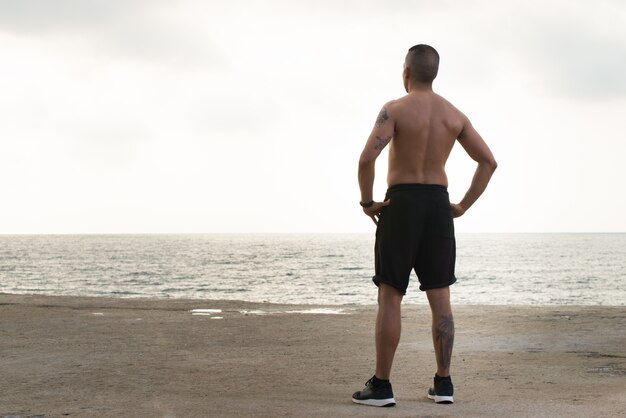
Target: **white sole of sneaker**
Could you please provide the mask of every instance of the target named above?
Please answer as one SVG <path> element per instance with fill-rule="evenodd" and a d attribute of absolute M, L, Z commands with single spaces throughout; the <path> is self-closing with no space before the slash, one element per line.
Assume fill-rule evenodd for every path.
<path fill-rule="evenodd" d="M 352 397 L 353 402 L 359 404 L 371 406 L 382 407 L 388 407 L 395 406 L 396 403 L 394 398 L 380 399 L 370 399 L 360 400 L 353 398 Z"/>
<path fill-rule="evenodd" d="M 452 404 L 453 402 L 453 396 L 441 396 L 428 394 L 427 397 L 430 399 L 435 401 L 435 403 L 442 404 Z"/>

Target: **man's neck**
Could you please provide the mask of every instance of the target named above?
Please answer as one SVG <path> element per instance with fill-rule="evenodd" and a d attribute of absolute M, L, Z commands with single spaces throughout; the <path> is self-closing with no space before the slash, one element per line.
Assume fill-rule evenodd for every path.
<path fill-rule="evenodd" d="M 416 92 L 431 92 L 433 91 L 432 86 L 432 82 L 430 83 L 410 82 L 408 91 L 409 93 Z"/>

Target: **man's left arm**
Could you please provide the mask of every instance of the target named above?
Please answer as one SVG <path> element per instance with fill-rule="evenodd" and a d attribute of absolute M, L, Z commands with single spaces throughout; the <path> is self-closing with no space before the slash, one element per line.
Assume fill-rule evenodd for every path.
<path fill-rule="evenodd" d="M 382 151 L 393 138 L 395 130 L 395 121 L 391 104 L 393 102 L 388 102 L 380 111 L 373 129 L 366 143 L 359 160 L 358 178 L 361 195 L 361 202 L 364 211 L 377 225 L 377 217 L 380 213 L 382 207 L 388 205 L 390 201 L 382 202 L 374 202 L 373 195 L 373 187 L 375 175 L 375 164 L 376 160 Z"/>

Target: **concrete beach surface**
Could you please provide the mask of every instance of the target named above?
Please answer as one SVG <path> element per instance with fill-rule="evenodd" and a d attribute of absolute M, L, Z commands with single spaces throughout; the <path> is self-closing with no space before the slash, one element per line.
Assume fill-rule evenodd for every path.
<path fill-rule="evenodd" d="M 454 306 L 456 334 L 451 373 L 455 387 L 455 405 L 436 405 L 425 397 L 435 371 L 430 331 L 430 311 L 425 305 L 403 305 L 403 334 L 396 356 L 391 379 L 397 406 L 383 409 L 352 404 L 351 396 L 373 374 L 374 358 L 373 328 L 376 306 L 288 306 L 231 301 L 120 299 L 0 294 L 0 417 L 344 417 L 626 417 L 626 307 L 578 306 Z"/>

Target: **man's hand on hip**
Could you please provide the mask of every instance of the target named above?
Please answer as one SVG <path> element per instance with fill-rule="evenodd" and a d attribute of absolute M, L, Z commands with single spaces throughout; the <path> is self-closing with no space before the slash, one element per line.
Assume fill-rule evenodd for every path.
<path fill-rule="evenodd" d="M 380 216 L 381 211 L 383 206 L 388 206 L 390 202 L 389 198 L 388 200 L 387 200 L 383 202 L 374 202 L 373 205 L 367 208 L 363 208 L 363 212 L 372 219 L 375 224 L 378 225 L 378 220 Z"/>
<path fill-rule="evenodd" d="M 455 204 L 451 203 L 450 205 L 452 210 L 452 214 L 453 218 L 456 218 L 461 216 L 467 211 L 459 204 Z"/>

